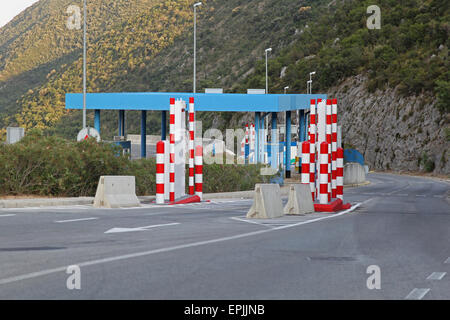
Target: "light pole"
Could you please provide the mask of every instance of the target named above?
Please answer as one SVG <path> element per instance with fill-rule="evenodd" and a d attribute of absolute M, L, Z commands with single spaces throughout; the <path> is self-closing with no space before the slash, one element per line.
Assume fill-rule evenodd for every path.
<path fill-rule="evenodd" d="M 289 86 L 285 86 L 287 87 L 284 87 L 284 94 L 286 94 L 288 89 L 289 89 Z"/>
<path fill-rule="evenodd" d="M 312 82 L 312 80 L 308 80 L 310 81 L 307 81 L 307 94 L 311 94 L 310 89 Z"/>
<path fill-rule="evenodd" d="M 193 93 L 196 93 L 196 33 L 197 29 L 196 24 L 196 11 L 197 7 L 202 5 L 202 2 L 198 2 L 193 5 L 194 9 L 194 70 L 193 89 Z"/>
<path fill-rule="evenodd" d="M 268 83 L 268 53 L 272 51 L 272 48 L 269 48 L 265 50 L 266 66 L 266 94 L 270 93 L 269 92 Z"/>
<path fill-rule="evenodd" d="M 84 0 L 84 15 L 83 36 L 83 129 L 87 128 L 86 127 L 86 54 L 86 27 L 87 9 L 86 0 Z"/>
<path fill-rule="evenodd" d="M 312 75 L 315 75 L 316 73 L 316 71 L 314 71 L 310 73 L 310 78 L 309 82 L 310 80 L 309 84 L 310 84 L 309 86 L 310 92 L 308 93 L 312 94 Z"/>

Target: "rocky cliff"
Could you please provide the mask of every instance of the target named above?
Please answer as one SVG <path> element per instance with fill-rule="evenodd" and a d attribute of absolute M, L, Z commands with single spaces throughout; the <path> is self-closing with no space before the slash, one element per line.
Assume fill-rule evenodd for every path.
<path fill-rule="evenodd" d="M 450 124 L 450 114 L 441 114 L 435 106 L 436 100 L 433 96 L 422 95 L 406 97 L 400 94 L 397 89 L 390 89 L 369 93 L 366 87 L 367 77 L 360 75 L 345 80 L 340 85 L 329 90 L 328 94 L 339 99 L 339 121 L 342 126 L 343 143 L 348 147 L 353 147 L 361 152 L 371 169 L 407 171 L 426 171 L 441 174 L 450 174 L 450 143 L 449 138 Z"/>

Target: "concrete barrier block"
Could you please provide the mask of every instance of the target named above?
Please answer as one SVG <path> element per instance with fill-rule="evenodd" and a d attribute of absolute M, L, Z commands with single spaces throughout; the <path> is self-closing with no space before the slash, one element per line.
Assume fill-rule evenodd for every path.
<path fill-rule="evenodd" d="M 315 212 L 311 194 L 310 185 L 304 184 L 296 184 L 290 186 L 288 202 L 284 208 L 284 214 L 289 215 L 303 215 Z"/>
<path fill-rule="evenodd" d="M 281 199 L 281 195 L 280 186 L 277 184 L 256 184 L 255 187 L 254 198 L 254 202 L 252 206 L 247 214 L 247 218 L 260 219 L 266 219 L 275 218 L 283 216 L 283 208 Z"/>
<path fill-rule="evenodd" d="M 133 207 L 140 207 L 140 202 L 136 195 L 135 188 L 135 176 L 102 176 L 100 178 L 94 202 L 94 208 L 110 208 Z"/>
<path fill-rule="evenodd" d="M 359 163 L 347 163 L 344 167 L 344 185 L 360 184 L 365 182 L 366 181 L 366 177 L 365 170 Z"/>

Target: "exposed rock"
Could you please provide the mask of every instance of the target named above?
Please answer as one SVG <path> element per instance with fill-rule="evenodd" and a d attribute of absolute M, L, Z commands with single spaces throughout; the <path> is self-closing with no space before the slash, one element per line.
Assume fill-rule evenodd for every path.
<path fill-rule="evenodd" d="M 336 87 L 329 90 L 329 96 L 338 98 L 338 115 L 339 121 L 342 125 L 343 142 L 348 146 L 353 146 L 363 154 L 366 162 L 371 168 L 380 169 L 414 171 L 422 170 L 423 165 L 420 161 L 426 153 L 426 158 L 434 162 L 435 166 L 434 173 L 445 174 L 450 174 L 450 142 L 446 140 L 445 129 L 449 130 L 449 121 L 435 106 L 436 101 L 434 97 L 424 95 L 416 96 L 402 96 L 394 89 L 369 93 L 366 88 L 367 76 L 360 75 L 346 80 Z"/>

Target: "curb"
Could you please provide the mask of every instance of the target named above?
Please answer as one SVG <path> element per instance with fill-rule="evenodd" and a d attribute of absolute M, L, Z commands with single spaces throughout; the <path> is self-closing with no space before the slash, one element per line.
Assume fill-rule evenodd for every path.
<path fill-rule="evenodd" d="M 365 181 L 365 182 L 358 184 L 352 184 L 344 185 L 344 188 L 355 187 L 365 186 L 371 184 L 371 182 L 369 181 Z"/>
<path fill-rule="evenodd" d="M 41 207 L 63 206 L 86 205 L 93 205 L 94 197 L 81 197 L 79 198 L 58 198 L 50 199 L 52 198 L 38 199 L 20 199 L 4 200 L 0 200 L 0 208 L 18 208 Z"/>

